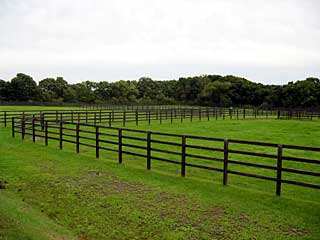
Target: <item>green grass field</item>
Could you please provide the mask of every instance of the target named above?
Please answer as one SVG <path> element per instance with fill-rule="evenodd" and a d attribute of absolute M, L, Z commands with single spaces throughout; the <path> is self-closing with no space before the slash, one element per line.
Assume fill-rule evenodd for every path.
<path fill-rule="evenodd" d="M 81 146 L 79 155 L 75 153 L 75 145 L 64 143 L 63 150 L 59 150 L 57 141 L 49 141 L 49 146 L 45 147 L 42 139 L 33 144 L 28 136 L 23 142 L 19 135 L 12 139 L 10 129 L 0 129 L 0 180 L 7 189 L 0 189 L 0 239 L 320 239 L 320 191 L 301 187 L 283 184 L 282 197 L 275 197 L 275 183 L 238 176 L 230 175 L 228 186 L 222 186 L 222 174 L 199 169 L 187 168 L 186 178 L 180 177 L 180 166 L 153 161 L 151 171 L 146 170 L 145 159 L 124 155 L 123 164 L 117 164 L 117 153 L 101 151 L 99 160 L 95 158 L 94 149 Z M 137 128 L 133 122 L 125 127 L 175 133 L 238 139 L 320 147 L 320 121 L 252 120 L 225 120 L 197 121 L 180 123 L 177 119 L 174 124 L 164 121 L 162 125 L 152 121 L 150 126 L 145 122 L 141 122 Z M 286 177 L 319 184 L 317 177 L 296 176 L 289 173 Z M 300 167 L 307 170 L 320 171 L 319 167 L 296 163 L 286 163 L 292 167 Z M 233 168 L 261 174 L 273 174 L 265 170 L 237 166 Z M 287 151 L 290 155 L 320 159 L 319 153 L 311 153 L 306 156 L 297 151 Z M 273 150 L 254 146 L 251 150 L 268 153 Z M 239 160 L 259 161 L 253 157 L 238 156 Z M 275 164 L 269 159 L 258 159 L 263 163 Z M 168 138 L 162 137 L 167 140 L 178 141 L 172 137 Z M 197 160 L 203 164 L 216 164 Z M 194 154 L 200 154 L 200 150 L 194 150 Z M 132 140 L 126 142 L 138 144 Z M 243 147 L 234 145 L 235 149 Z M 205 143 L 198 140 L 197 144 Z M 194 158 L 186 161 L 196 161 Z"/>
<path fill-rule="evenodd" d="M 18 106 L 20 105 L 15 106 L 1 105 L 0 107 L 0 111 L 4 111 L 15 110 L 13 111 L 22 110 L 36 110 L 40 111 L 47 110 L 61 110 L 78 109 L 85 109 L 83 108 L 76 107 L 60 106 Z"/>

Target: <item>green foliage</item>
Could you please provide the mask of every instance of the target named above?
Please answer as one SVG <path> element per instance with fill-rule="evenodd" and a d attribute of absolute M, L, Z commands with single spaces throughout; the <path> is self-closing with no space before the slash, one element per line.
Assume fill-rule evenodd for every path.
<path fill-rule="evenodd" d="M 320 108 L 320 80 L 317 78 L 309 78 L 284 85 L 266 85 L 252 82 L 246 79 L 230 75 L 225 76 L 215 75 L 205 75 L 183 78 L 176 80 L 163 81 L 153 80 L 148 77 L 142 77 L 137 81 L 128 81 L 122 80 L 115 82 L 111 82 L 103 81 L 98 83 L 87 81 L 75 84 L 70 84 L 61 77 L 42 79 L 37 87 L 33 79 L 27 75 L 20 73 L 8 83 L 0 79 L 0 100 L 4 100 L 27 101 L 31 100 L 47 102 L 71 102 L 94 103 L 139 104 L 193 104 L 211 106 L 239 106 L 248 105 L 269 108 Z"/>
<path fill-rule="evenodd" d="M 9 87 L 9 83 L 8 83 L 5 81 L 0 79 L 0 100 L 5 100 L 9 93 L 8 92 Z"/>
<path fill-rule="evenodd" d="M 9 96 L 7 96 L 9 100 L 24 101 L 36 99 L 37 89 L 37 85 L 33 78 L 27 75 L 22 73 L 18 73 L 11 81 L 9 85 L 8 86 L 8 91 L 7 91 Z"/>
<path fill-rule="evenodd" d="M 43 101 L 50 102 L 57 102 L 61 101 L 67 97 L 68 98 L 69 91 L 70 91 L 68 83 L 61 77 L 57 77 L 56 79 L 52 78 L 47 78 L 40 81 L 38 87 L 41 93 L 42 99 Z"/>

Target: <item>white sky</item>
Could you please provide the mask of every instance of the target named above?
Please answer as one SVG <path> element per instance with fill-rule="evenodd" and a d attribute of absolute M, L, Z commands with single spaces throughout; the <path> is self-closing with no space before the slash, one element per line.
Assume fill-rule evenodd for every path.
<path fill-rule="evenodd" d="M 71 83 L 79 82 L 85 80 L 99 81 L 103 80 L 112 81 L 123 79 L 136 79 L 147 75 L 153 79 L 176 79 L 180 77 L 207 74 L 235 75 L 245 77 L 256 82 L 280 84 L 310 76 L 320 77 L 320 1 L 316 0 L 270 0 L 266 1 L 224 0 L 219 1 L 209 0 L 95 0 L 0 0 L 0 79 L 9 80 L 18 72 L 23 72 L 32 76 L 38 81 L 46 77 L 62 76 Z"/>

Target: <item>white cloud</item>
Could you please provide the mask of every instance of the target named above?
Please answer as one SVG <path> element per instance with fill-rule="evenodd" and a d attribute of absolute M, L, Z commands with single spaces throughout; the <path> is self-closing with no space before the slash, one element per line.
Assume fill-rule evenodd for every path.
<path fill-rule="evenodd" d="M 291 80 L 320 75 L 320 19 L 319 15 L 320 5 L 318 1 L 289 1 L 226 0 L 222 1 L 202 0 L 182 0 L 168 1 L 143 0 L 73 1 L 59 0 L 51 1 L 31 0 L 27 1 L 17 0 L 0 0 L 0 78 L 10 79 L 18 72 L 24 72 L 33 76 L 37 80 L 50 76 L 62 75 L 71 82 L 77 82 L 83 80 L 103 80 L 134 79 L 146 74 L 156 79 L 167 79 L 198 74 L 232 74 L 267 83 L 284 83 Z"/>

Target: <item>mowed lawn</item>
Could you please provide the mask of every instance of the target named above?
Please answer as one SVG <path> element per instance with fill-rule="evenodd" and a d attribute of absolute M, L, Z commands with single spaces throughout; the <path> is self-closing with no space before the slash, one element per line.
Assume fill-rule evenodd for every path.
<path fill-rule="evenodd" d="M 10 129 L 0 129 L 0 180 L 5 188 L 0 190 L 0 239 L 320 239 L 320 191 L 318 190 L 283 184 L 282 197 L 275 197 L 275 182 L 230 175 L 228 186 L 223 186 L 221 173 L 187 167 L 186 178 L 181 178 L 179 166 L 160 162 L 152 162 L 152 168 L 149 172 L 145 166 L 145 159 L 137 157 L 124 155 L 122 164 L 117 164 L 117 154 L 101 151 L 99 160 L 95 158 L 94 149 L 80 146 L 80 154 L 76 154 L 74 145 L 64 143 L 63 150 L 59 151 L 57 141 L 49 141 L 49 146 L 45 148 L 43 138 L 35 143 L 31 142 L 29 137 L 22 142 L 19 135 L 12 139 Z M 320 121 L 253 120 L 243 121 L 218 120 L 185 122 L 181 124 L 177 119 L 174 124 L 164 121 L 161 125 L 153 121 L 150 126 L 145 122 L 141 122 L 137 128 L 133 122 L 125 127 L 174 133 L 238 139 L 320 147 Z M 319 184 L 317 177 L 297 177 L 303 180 Z M 319 166 L 301 166 L 301 168 L 320 172 Z M 320 159 L 319 153 L 310 153 L 307 158 Z M 292 151 L 291 154 L 303 157 L 302 153 Z M 255 151 L 274 151 L 253 147 Z M 248 160 L 252 157 L 239 156 L 240 160 Z M 263 164 L 273 160 L 262 159 Z"/>

